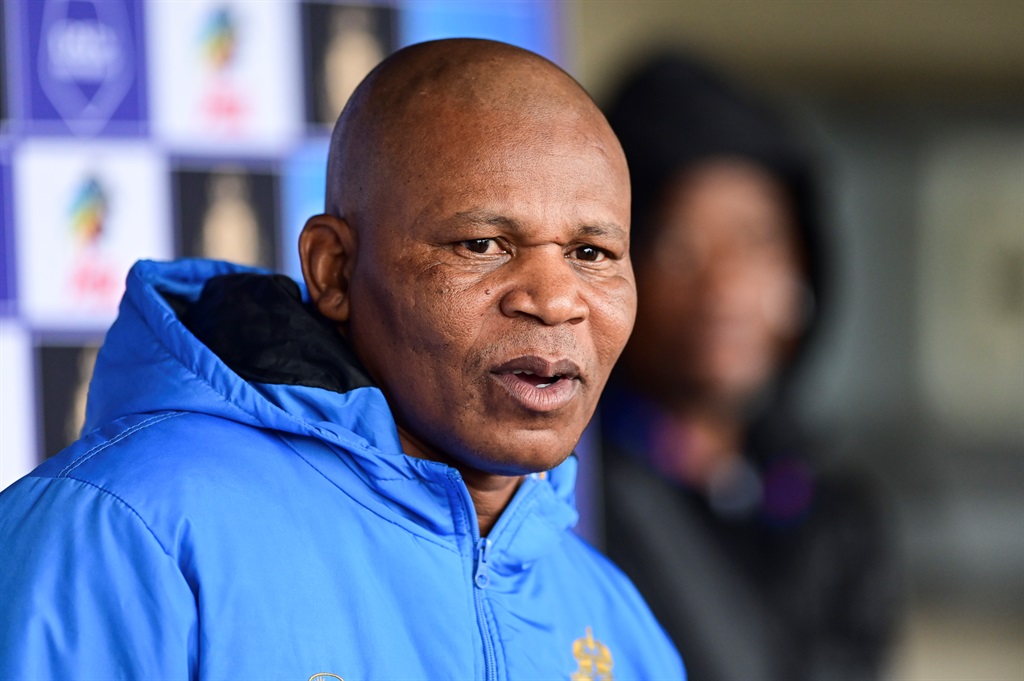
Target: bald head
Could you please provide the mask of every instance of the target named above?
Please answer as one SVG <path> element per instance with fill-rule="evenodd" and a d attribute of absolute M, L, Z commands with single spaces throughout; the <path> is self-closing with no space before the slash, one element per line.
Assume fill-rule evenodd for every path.
<path fill-rule="evenodd" d="M 455 156 L 478 152 L 466 146 L 469 137 L 485 142 L 489 135 L 537 132 L 550 122 L 580 126 L 618 151 L 618 143 L 594 102 L 576 81 L 554 64 L 536 54 L 508 44 L 478 39 L 449 39 L 416 44 L 396 52 L 375 68 L 354 92 L 337 123 L 331 139 L 326 192 L 326 213 L 353 220 L 372 212 L 379 202 L 389 200 L 378 192 L 392 192 L 409 175 L 421 174 Z"/>

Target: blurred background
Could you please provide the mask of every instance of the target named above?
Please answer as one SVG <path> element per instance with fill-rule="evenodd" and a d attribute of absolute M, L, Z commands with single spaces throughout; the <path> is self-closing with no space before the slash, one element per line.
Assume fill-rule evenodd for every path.
<path fill-rule="evenodd" d="M 885 490 L 907 575 L 906 615 L 890 674 L 893 679 L 1024 679 L 1024 2 L 923 0 L 903 2 L 707 1 L 683 2 L 580 2 L 568 20 L 576 75 L 600 101 L 646 53 L 665 44 L 706 59 L 736 81 L 776 102 L 798 120 L 818 155 L 825 182 L 824 220 L 834 298 L 799 385 L 804 421 L 832 445 L 829 454 L 870 472 Z"/>
<path fill-rule="evenodd" d="M 816 154 L 824 182 L 823 208 L 833 300 L 799 384 L 800 419 L 830 444 L 828 455 L 875 478 L 883 490 L 906 572 L 906 612 L 889 674 L 892 679 L 1024 679 L 1024 3 L 1019 0 L 907 0 L 903 2 L 779 0 L 583 0 L 559 2 L 428 0 L 363 3 L 271 1 L 6 0 L 0 7 L 0 247 L 0 486 L 5 486 L 77 436 L 96 347 L 114 316 L 127 267 L 139 257 L 207 256 L 258 264 L 297 275 L 295 240 L 306 217 L 321 210 L 328 129 L 355 84 L 382 57 L 405 44 L 436 37 L 463 35 L 498 38 L 538 51 L 565 67 L 602 103 L 628 71 L 653 50 L 669 47 L 704 59 L 736 82 L 772 100 L 796 120 Z"/>

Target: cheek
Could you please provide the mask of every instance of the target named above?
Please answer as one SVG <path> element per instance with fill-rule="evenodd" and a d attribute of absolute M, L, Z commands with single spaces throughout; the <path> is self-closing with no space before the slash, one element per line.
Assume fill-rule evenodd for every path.
<path fill-rule="evenodd" d="M 469 360 L 468 354 L 473 343 L 481 334 L 486 311 L 482 305 L 486 303 L 472 286 L 435 271 L 424 271 L 412 277 L 407 285 L 415 292 L 407 309 L 407 317 L 403 331 L 421 352 L 430 356 L 435 364 L 440 356 L 448 357 L 449 366 L 454 361 L 461 363 Z M 454 370 L 458 368 L 453 365 L 446 367 Z"/>
<path fill-rule="evenodd" d="M 430 315 L 422 300 L 419 287 L 412 279 L 403 263 L 393 263 L 390 267 L 377 269 L 369 272 L 357 272 L 353 278 L 350 290 L 352 308 L 350 330 L 352 341 L 360 357 L 373 377 L 388 392 L 403 391 L 417 383 L 416 379 L 430 364 L 422 361 L 420 355 L 436 351 L 437 340 L 430 324 L 438 315 Z"/>
<path fill-rule="evenodd" d="M 787 272 L 777 276 L 765 285 L 761 293 L 761 315 L 767 328 L 774 336 L 789 340 L 800 334 L 803 323 L 803 297 L 804 285 L 802 280 L 791 273 Z"/>
<path fill-rule="evenodd" d="M 632 280 L 623 278 L 592 293 L 591 302 L 592 326 L 594 330 L 594 341 L 599 359 L 609 371 L 621 352 L 632 331 L 637 318 L 637 294 L 636 287 Z"/>
<path fill-rule="evenodd" d="M 402 395 L 420 405 L 420 409 L 431 410 L 431 404 L 446 410 L 453 406 L 441 407 L 451 396 L 460 395 L 463 402 L 468 402 L 467 395 L 476 392 L 476 388 L 469 379 L 479 375 L 479 347 L 484 326 L 482 319 L 484 312 L 472 288 L 441 273 L 438 268 L 423 267 L 422 263 L 406 263 L 399 265 L 400 273 L 374 283 L 375 299 L 381 302 L 380 308 L 369 313 L 383 317 L 377 322 L 387 335 L 387 352 L 383 347 L 372 349 L 380 355 L 380 374 L 387 378 L 387 386 L 393 395 Z"/>

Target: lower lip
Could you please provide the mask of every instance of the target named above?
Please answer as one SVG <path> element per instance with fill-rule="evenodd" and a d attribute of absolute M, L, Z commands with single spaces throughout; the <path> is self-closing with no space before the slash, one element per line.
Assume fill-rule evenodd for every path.
<path fill-rule="evenodd" d="M 539 388 L 511 373 L 491 374 L 499 384 L 522 406 L 528 410 L 542 413 L 556 411 L 568 405 L 576 396 L 580 387 L 580 382 L 576 379 L 561 379 L 545 388 Z"/>

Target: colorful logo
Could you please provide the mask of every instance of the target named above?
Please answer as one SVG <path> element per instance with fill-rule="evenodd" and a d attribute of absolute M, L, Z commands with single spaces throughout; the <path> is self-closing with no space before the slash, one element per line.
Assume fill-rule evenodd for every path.
<path fill-rule="evenodd" d="M 101 238 L 108 211 L 108 201 L 106 193 L 95 177 L 88 177 L 75 193 L 69 208 L 69 214 L 72 231 L 78 239 L 79 243 L 86 245 L 94 244 Z"/>
<path fill-rule="evenodd" d="M 574 641 L 572 648 L 573 655 L 579 665 L 577 671 L 571 674 L 571 681 L 613 681 L 612 669 L 613 665 L 612 655 L 608 647 L 593 637 L 592 629 L 588 626 L 585 630 L 585 636 Z"/>
<path fill-rule="evenodd" d="M 223 71 L 233 62 L 237 50 L 238 40 L 236 22 L 228 7 L 224 6 L 216 9 L 209 15 L 202 29 L 200 36 L 200 43 L 205 60 L 214 70 Z"/>
<path fill-rule="evenodd" d="M 238 56 L 239 37 L 237 16 L 225 5 L 215 9 L 207 16 L 200 32 L 201 57 L 206 66 L 208 76 L 200 104 L 200 108 L 207 120 L 221 128 L 221 132 L 236 132 L 248 109 L 242 92 L 235 80 L 232 70 Z"/>
<path fill-rule="evenodd" d="M 97 246 L 103 237 L 109 211 L 109 202 L 106 190 L 94 176 L 86 178 L 74 193 L 68 211 L 71 230 L 79 246 L 68 273 L 68 285 L 71 296 L 80 303 L 97 308 L 114 305 L 121 290 L 120 278 L 104 250 Z"/>

